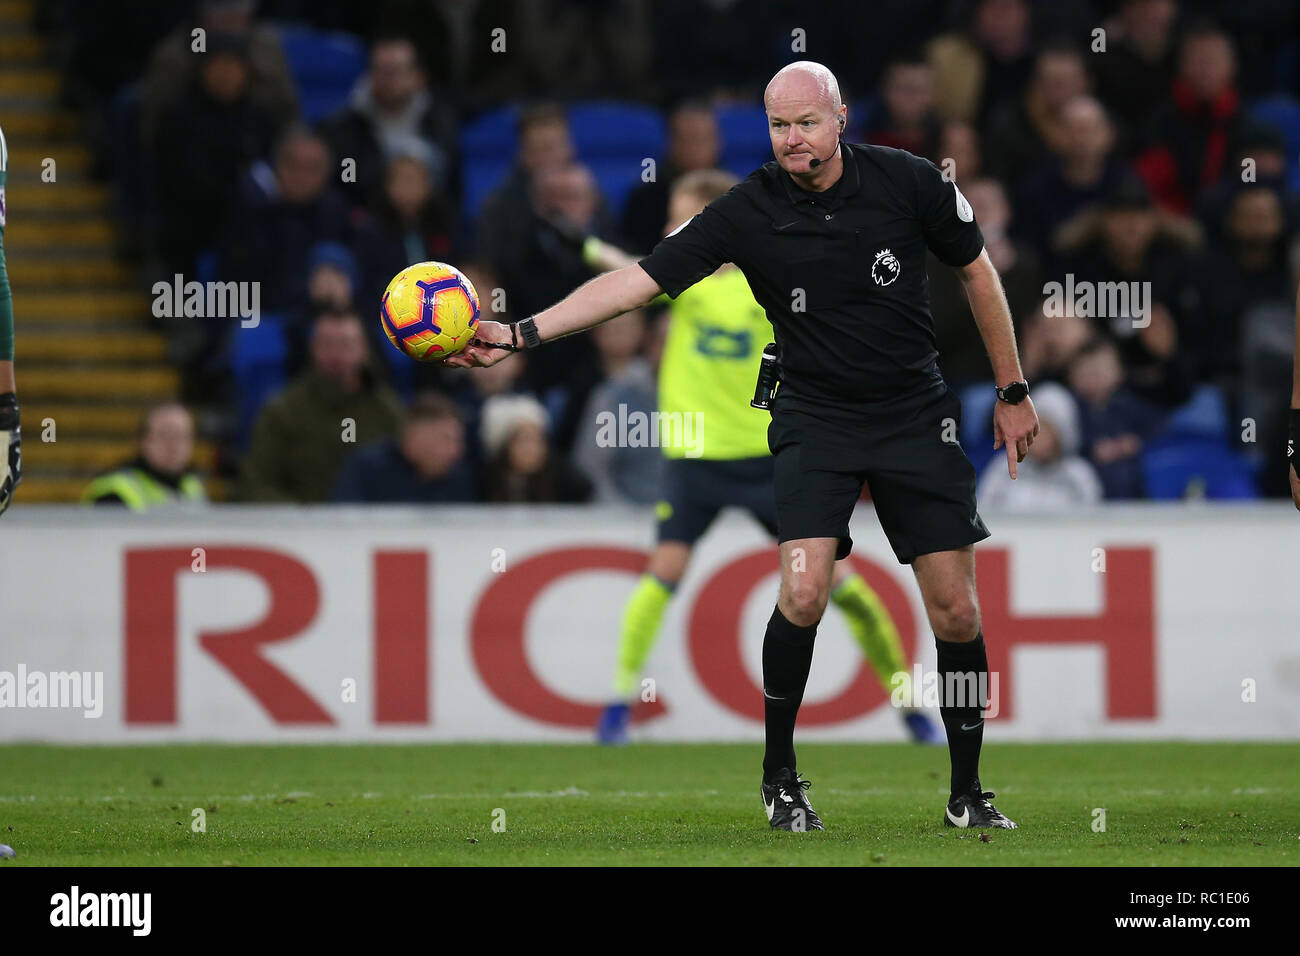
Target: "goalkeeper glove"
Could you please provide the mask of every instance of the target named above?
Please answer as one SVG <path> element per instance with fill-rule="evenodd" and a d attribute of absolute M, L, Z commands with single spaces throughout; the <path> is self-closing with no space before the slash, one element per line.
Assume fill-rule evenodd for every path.
<path fill-rule="evenodd" d="M 8 508 L 17 487 L 21 480 L 21 431 L 19 421 L 19 409 L 15 393 L 10 392 L 0 395 L 0 516 Z"/>

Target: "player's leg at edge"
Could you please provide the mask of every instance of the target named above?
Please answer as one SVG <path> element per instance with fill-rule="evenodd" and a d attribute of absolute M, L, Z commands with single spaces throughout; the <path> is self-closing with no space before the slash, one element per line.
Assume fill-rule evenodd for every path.
<path fill-rule="evenodd" d="M 618 648 L 613 700 L 603 709 L 597 727 L 597 742 L 607 745 L 621 745 L 627 743 L 632 708 L 640 693 L 641 675 L 656 641 L 664 613 L 684 573 L 692 552 L 692 545 L 679 541 L 663 541 L 655 546 L 645 570 L 624 608 Z"/>
<path fill-rule="evenodd" d="M 1014 829 L 1018 826 L 995 808 L 990 801 L 995 794 L 983 791 L 979 778 L 979 765 L 984 723 L 982 712 L 987 704 L 988 663 L 981 627 L 975 580 L 974 546 L 919 555 L 911 562 L 936 639 L 941 696 L 940 712 L 948 740 L 951 764 L 950 795 L 943 819 L 946 826 Z"/>
<path fill-rule="evenodd" d="M 853 568 L 848 558 L 836 562 L 832 584 L 831 599 L 846 617 L 850 631 L 887 694 L 892 693 L 894 675 L 908 670 L 908 664 L 896 625 L 880 597 Z M 913 741 L 919 744 L 939 745 L 943 743 L 943 736 L 936 725 L 919 707 L 900 707 L 900 715 Z"/>

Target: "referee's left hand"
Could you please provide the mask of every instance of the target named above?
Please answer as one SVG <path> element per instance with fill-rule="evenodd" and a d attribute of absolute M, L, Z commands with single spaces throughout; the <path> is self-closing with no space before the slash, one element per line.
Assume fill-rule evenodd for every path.
<path fill-rule="evenodd" d="M 1010 478 L 1017 478 L 1017 464 L 1025 459 L 1028 449 L 1039 430 L 1038 420 L 1032 399 L 1027 396 L 1020 402 L 1014 405 L 1000 400 L 995 401 L 993 426 L 995 451 L 1005 444 Z"/>
<path fill-rule="evenodd" d="M 478 323 L 475 336 L 465 349 L 443 360 L 444 365 L 472 368 L 476 366 L 484 367 L 493 365 L 512 354 L 510 350 L 493 347 L 492 343 L 512 344 L 512 333 L 509 325 L 485 319 Z"/>

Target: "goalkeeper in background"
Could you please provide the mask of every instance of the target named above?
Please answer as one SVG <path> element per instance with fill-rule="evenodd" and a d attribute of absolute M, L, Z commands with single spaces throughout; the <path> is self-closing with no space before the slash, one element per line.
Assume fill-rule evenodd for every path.
<path fill-rule="evenodd" d="M 0 129 L 0 515 L 8 508 L 21 477 L 21 437 L 14 371 L 14 344 L 12 299 L 5 262 L 4 243 L 4 229 L 6 217 L 5 192 L 8 156 L 5 138 Z"/>
<path fill-rule="evenodd" d="M 604 709 L 597 729 L 598 741 L 607 744 L 626 743 L 631 708 L 668 604 L 687 567 L 693 548 L 724 506 L 745 508 L 774 538 L 778 534 L 773 461 L 766 438 L 771 415 L 750 405 L 761 354 L 773 331 L 740 270 L 728 263 L 669 303 L 670 323 L 659 372 L 659 407 L 663 415 L 701 416 L 690 458 L 682 441 L 686 429 L 661 431 L 666 462 L 663 497 L 656 505 L 657 541 L 648 565 L 624 609 L 614 683 L 614 701 Z M 847 617 L 850 630 L 887 692 L 893 675 L 908 668 L 896 627 L 879 597 L 845 560 L 837 563 L 830 596 Z M 737 183 L 735 177 L 722 170 L 696 170 L 675 181 L 670 194 L 668 230 L 686 222 Z M 597 271 L 612 271 L 638 260 L 595 237 L 575 237 L 583 240 L 584 260 Z M 939 744 L 943 740 L 933 722 L 920 710 L 904 709 L 901 714 L 914 741 Z"/>

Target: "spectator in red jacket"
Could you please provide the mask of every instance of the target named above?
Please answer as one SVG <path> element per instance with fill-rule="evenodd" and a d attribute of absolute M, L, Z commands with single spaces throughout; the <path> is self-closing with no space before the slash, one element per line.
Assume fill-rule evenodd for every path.
<path fill-rule="evenodd" d="M 1241 102 L 1235 82 L 1236 58 L 1231 37 L 1211 25 L 1195 27 L 1184 36 L 1180 52 L 1178 76 L 1169 93 L 1169 103 L 1155 126 L 1152 145 L 1137 158 L 1135 166 L 1147 182 L 1158 204 L 1178 213 L 1190 210 L 1202 190 L 1218 182 L 1234 149 L 1234 143 L 1241 126 Z"/>

